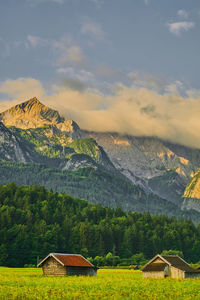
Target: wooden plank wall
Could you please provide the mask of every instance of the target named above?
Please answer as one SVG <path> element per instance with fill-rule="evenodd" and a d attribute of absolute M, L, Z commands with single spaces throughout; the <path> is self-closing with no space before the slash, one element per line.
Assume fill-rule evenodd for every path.
<path fill-rule="evenodd" d="M 143 270 L 143 277 L 146 278 L 164 278 L 164 271 L 150 271 L 144 272 Z"/>
<path fill-rule="evenodd" d="M 50 257 L 44 262 L 44 263 L 42 267 L 43 269 L 43 274 L 46 275 L 61 276 L 65 276 L 66 274 L 66 268 L 67 267 L 63 266 L 57 262 L 54 258 Z"/>
<path fill-rule="evenodd" d="M 185 278 L 185 272 L 179 269 L 172 266 L 170 268 L 171 277 L 170 275 L 171 278 L 176 278 L 181 279 Z"/>

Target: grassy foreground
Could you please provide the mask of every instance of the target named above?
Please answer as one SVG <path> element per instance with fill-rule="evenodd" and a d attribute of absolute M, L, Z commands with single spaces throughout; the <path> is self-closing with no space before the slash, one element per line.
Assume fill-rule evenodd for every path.
<path fill-rule="evenodd" d="M 143 279 L 140 271 L 120 270 L 110 269 L 98 270 L 98 277 L 44 277 L 41 269 L 28 269 L 0 268 L 0 299 L 84 299 L 166 299 L 200 299 L 200 280 L 196 279 L 179 280 L 161 279 L 156 279 L 152 280 L 148 279 Z"/>

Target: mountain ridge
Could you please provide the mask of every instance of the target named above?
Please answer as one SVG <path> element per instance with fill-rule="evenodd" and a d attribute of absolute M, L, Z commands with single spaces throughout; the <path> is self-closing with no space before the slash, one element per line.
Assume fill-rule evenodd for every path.
<path fill-rule="evenodd" d="M 16 141 L 16 147 L 13 148 L 13 154 L 10 159 L 6 158 L 5 143 L 1 143 L 0 154 L 0 158 L 17 162 L 21 161 L 25 163 L 31 162 L 36 163 L 44 163 L 46 167 L 55 168 L 62 170 L 77 170 L 81 168 L 90 167 L 97 169 L 102 168 L 108 172 L 114 173 L 133 184 L 140 187 L 148 195 L 154 195 L 163 199 L 176 205 L 181 209 L 185 209 L 183 205 L 183 198 L 184 190 L 188 182 L 200 166 L 200 150 L 178 145 L 163 141 L 153 137 L 137 137 L 115 133 L 105 133 L 82 130 L 74 120 L 66 120 L 60 116 L 59 112 L 44 105 L 36 98 L 31 99 L 13 107 L 0 114 L 0 118 L 4 127 L 1 128 L 7 135 L 12 136 Z M 18 159 L 16 159 L 15 148 L 22 151 L 23 156 L 18 155 Z M 4 136 L 0 134 L 0 139 Z"/>

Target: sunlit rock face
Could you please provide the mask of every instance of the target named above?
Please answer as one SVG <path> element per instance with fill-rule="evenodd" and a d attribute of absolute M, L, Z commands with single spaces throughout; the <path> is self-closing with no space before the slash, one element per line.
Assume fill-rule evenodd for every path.
<path fill-rule="evenodd" d="M 44 105 L 35 97 L 34 98 L 13 107 L 1 113 L 0 116 L 1 121 L 7 126 L 14 126 L 23 129 L 35 128 L 42 127 L 50 125 L 57 127 L 60 131 L 73 132 L 79 130 L 79 126 L 72 120 L 66 120 L 60 116 L 59 112 L 48 107 Z"/>
<path fill-rule="evenodd" d="M 42 127 L 46 125 L 54 125 L 56 124 L 64 121 L 64 119 L 60 117 L 59 113 L 56 111 L 49 108 L 41 103 L 40 103 L 38 99 L 34 97 L 34 98 L 13 107 L 5 111 L 0 114 L 1 121 L 7 126 L 13 126 L 24 129 Z"/>
<path fill-rule="evenodd" d="M 57 122 L 57 126 L 56 124 L 57 128 L 61 130 L 61 131 L 68 132 L 72 132 L 76 131 L 80 129 L 76 122 L 75 122 L 72 120 L 65 120 L 64 122 L 58 123 Z"/>
<path fill-rule="evenodd" d="M 198 169 L 198 170 L 193 177 L 189 183 L 188 183 L 184 192 L 184 197 L 187 198 L 193 198 L 200 199 L 200 169 Z"/>
<path fill-rule="evenodd" d="M 48 127 L 50 129 L 46 131 L 47 135 L 54 135 L 60 132 L 65 132 L 67 136 L 76 138 L 81 137 L 79 133 L 80 129 L 76 122 L 72 120 L 66 120 L 60 116 L 59 112 L 48 107 L 44 105 L 35 97 L 29 100 L 18 105 L 14 106 L 0 114 L 0 120 L 7 126 L 14 126 L 18 128 L 25 129 Z"/>
<path fill-rule="evenodd" d="M 187 185 L 184 192 L 184 201 L 182 207 L 184 209 L 194 209 L 198 211 L 200 211 L 200 169 L 198 169 L 198 170 L 194 175 L 190 182 Z"/>

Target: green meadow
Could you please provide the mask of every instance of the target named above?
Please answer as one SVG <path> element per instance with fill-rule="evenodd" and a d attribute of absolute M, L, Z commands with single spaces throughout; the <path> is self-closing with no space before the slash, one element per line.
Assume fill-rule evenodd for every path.
<path fill-rule="evenodd" d="M 141 271 L 132 271 L 124 269 L 99 269 L 97 277 L 85 277 L 81 276 L 77 277 L 67 276 L 69 277 L 43 277 L 41 269 L 21 268 L 2 268 L 0 270 L 0 299 L 84 299 L 166 299 L 200 299 L 200 280 L 196 279 L 175 280 L 165 279 L 143 279 Z"/>

